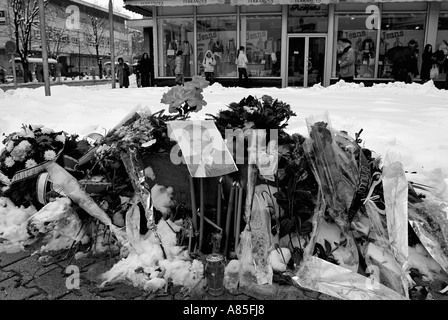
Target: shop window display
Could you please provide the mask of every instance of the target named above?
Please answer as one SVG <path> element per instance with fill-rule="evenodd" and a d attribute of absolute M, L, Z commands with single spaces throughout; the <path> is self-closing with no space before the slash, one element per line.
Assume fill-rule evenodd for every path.
<path fill-rule="evenodd" d="M 281 16 L 241 16 L 241 44 L 246 47 L 246 53 L 248 60 L 248 73 L 250 77 L 280 77 L 281 36 Z"/>
<path fill-rule="evenodd" d="M 193 18 L 162 18 L 158 20 L 158 40 L 161 45 L 158 52 L 160 62 L 158 66 L 159 76 L 174 77 L 174 68 L 176 54 L 180 49 L 183 53 L 182 56 L 184 68 L 183 72 L 185 77 L 191 77 L 193 74 L 193 65 L 194 47 L 193 49 L 194 37 Z"/>
<path fill-rule="evenodd" d="M 355 52 L 355 78 L 373 78 L 375 69 L 376 49 L 377 30 L 370 30 L 365 27 L 366 15 L 345 14 L 341 14 L 336 16 L 336 26 L 335 30 L 336 34 L 335 41 L 335 49 L 337 46 L 337 39 L 342 38 L 346 38 L 351 41 L 351 45 Z M 335 51 L 333 62 L 333 69 L 332 76 L 335 77 L 339 76 L 339 70 L 337 62 L 339 53 Z"/>
<path fill-rule="evenodd" d="M 378 78 L 393 78 L 392 71 L 392 61 L 390 61 L 385 57 L 385 53 L 392 48 L 402 46 L 408 46 L 409 42 L 412 40 L 416 41 L 418 46 L 416 51 L 419 71 L 421 67 L 421 57 L 425 43 L 424 44 L 425 28 L 426 14 L 422 13 L 406 13 L 394 14 L 384 13 L 382 17 L 381 28 L 381 44 L 379 56 Z"/>
<path fill-rule="evenodd" d="M 224 17 L 201 17 L 197 19 L 197 74 L 200 75 L 204 75 L 204 68 L 202 63 L 206 52 L 209 50 L 212 52 L 216 62 L 214 73 L 214 77 L 233 77 L 237 76 L 237 71 L 235 62 L 237 51 L 237 47 L 236 16 Z"/>

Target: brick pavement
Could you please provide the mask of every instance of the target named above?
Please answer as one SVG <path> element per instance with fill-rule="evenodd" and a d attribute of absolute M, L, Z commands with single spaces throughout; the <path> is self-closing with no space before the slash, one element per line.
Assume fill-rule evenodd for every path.
<path fill-rule="evenodd" d="M 64 260 L 58 260 L 59 257 L 65 257 L 65 252 L 55 253 L 50 256 L 33 253 L 38 247 L 34 244 L 34 247 L 22 252 L 12 254 L 0 253 L 0 300 L 338 300 L 332 297 L 305 289 L 301 290 L 296 287 L 292 286 L 274 284 L 268 287 L 264 286 L 250 285 L 239 288 L 236 292 L 226 292 L 217 298 L 209 295 L 205 289 L 205 281 L 188 293 L 183 292 L 180 287 L 169 287 L 166 293 L 149 293 L 143 290 L 124 283 L 116 283 L 108 284 L 103 288 L 99 288 L 100 281 L 99 276 L 111 268 L 119 260 L 118 256 L 105 255 L 93 257 L 88 257 L 78 260 L 74 259 L 70 262 L 70 257 Z M 65 273 L 68 262 L 80 268 L 80 284 L 79 289 L 67 290 L 66 281 L 69 274 Z"/>

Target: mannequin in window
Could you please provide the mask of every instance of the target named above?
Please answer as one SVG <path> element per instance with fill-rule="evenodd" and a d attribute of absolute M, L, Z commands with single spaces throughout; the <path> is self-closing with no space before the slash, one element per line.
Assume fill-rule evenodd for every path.
<path fill-rule="evenodd" d="M 215 76 L 217 76 L 221 74 L 221 61 L 223 58 L 223 56 L 222 55 L 224 50 L 223 47 L 222 43 L 218 38 L 217 41 L 213 43 L 212 52 L 215 58 L 216 63 L 215 70 Z"/>
<path fill-rule="evenodd" d="M 234 62 L 236 58 L 236 44 L 233 38 L 229 40 L 227 46 L 227 51 L 228 57 L 230 62 Z"/>
<path fill-rule="evenodd" d="M 374 41 L 369 37 L 362 42 L 362 56 L 363 64 L 365 64 L 369 65 L 370 63 L 370 59 L 373 59 L 375 50 L 374 47 Z"/>
<path fill-rule="evenodd" d="M 275 53 L 277 50 L 276 46 L 277 44 L 273 39 L 273 37 L 269 37 L 267 41 L 265 43 L 264 57 L 265 63 L 265 70 L 271 70 L 272 68 L 272 53 Z"/>
<path fill-rule="evenodd" d="M 167 55 L 166 74 L 168 76 L 174 76 L 174 74 L 172 71 L 172 63 L 175 59 L 175 55 L 178 49 L 177 42 L 174 36 L 173 36 L 172 40 L 168 43 L 167 50 Z"/>
<path fill-rule="evenodd" d="M 184 40 L 181 46 L 182 55 L 183 61 L 183 75 L 189 77 L 190 75 L 190 55 L 194 54 L 193 53 L 193 48 L 191 44 L 190 44 L 188 40 Z"/>

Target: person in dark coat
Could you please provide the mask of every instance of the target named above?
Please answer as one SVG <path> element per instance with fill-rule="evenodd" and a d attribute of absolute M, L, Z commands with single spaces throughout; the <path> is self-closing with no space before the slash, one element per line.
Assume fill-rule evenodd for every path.
<path fill-rule="evenodd" d="M 130 73 L 129 66 L 125 63 L 124 62 L 123 58 L 119 58 L 118 60 L 117 71 L 117 77 L 119 81 L 119 84 L 120 88 L 124 88 L 122 87 L 128 88 L 129 86 L 129 77 Z"/>
<path fill-rule="evenodd" d="M 432 67 L 432 65 L 436 63 L 436 60 L 432 50 L 432 45 L 428 44 L 425 45 L 424 51 L 422 55 L 421 77 L 422 83 L 424 83 L 430 80 L 430 71 Z"/>
<path fill-rule="evenodd" d="M 151 61 L 148 54 L 144 52 L 140 61 L 140 67 L 141 79 L 142 87 L 149 87 L 150 85 L 150 77 L 151 65 Z"/>
<path fill-rule="evenodd" d="M 418 51 L 415 40 L 410 40 L 408 47 L 401 46 L 397 46 L 392 48 L 387 51 L 386 56 L 389 61 L 393 64 L 392 68 L 392 72 L 395 81 L 401 81 L 407 83 L 412 83 L 414 76 L 418 75 L 417 61 L 417 57 Z"/>

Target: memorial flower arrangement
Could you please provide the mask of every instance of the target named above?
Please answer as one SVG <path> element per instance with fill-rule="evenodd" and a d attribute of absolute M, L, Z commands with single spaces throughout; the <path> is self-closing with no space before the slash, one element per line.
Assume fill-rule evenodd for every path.
<path fill-rule="evenodd" d="M 169 113 L 178 113 L 179 119 L 187 119 L 190 112 L 197 112 L 201 110 L 203 106 L 204 106 L 208 103 L 202 99 L 204 98 L 202 94 L 204 88 L 208 87 L 209 83 L 203 77 L 199 76 L 193 76 L 192 81 L 186 82 L 183 86 L 179 85 L 173 87 L 166 93 L 164 93 L 160 103 L 169 104 Z"/>
<path fill-rule="evenodd" d="M 219 130 L 224 133 L 225 129 L 237 128 L 246 129 L 278 129 L 282 132 L 287 125 L 289 118 L 296 115 L 291 109 L 290 105 L 272 97 L 268 95 L 263 95 L 261 99 L 250 95 L 248 97 L 244 98 L 239 102 L 234 102 L 229 105 L 227 110 L 221 110 L 217 116 L 206 114 L 213 118 Z"/>
<path fill-rule="evenodd" d="M 4 138 L 3 143 L 6 147 L 1 151 L 0 158 L 0 172 L 2 175 L 2 181 L 5 185 L 14 182 L 18 177 L 14 175 L 21 170 L 30 169 L 29 174 L 36 173 L 35 170 L 31 173 L 31 169 L 35 168 L 42 163 L 49 161 L 53 161 L 57 159 L 64 147 L 66 136 L 62 131 L 56 132 L 49 128 L 47 128 L 42 125 L 23 125 L 21 131 L 15 132 L 10 134 Z M 26 174 L 23 178 L 27 176 Z"/>

